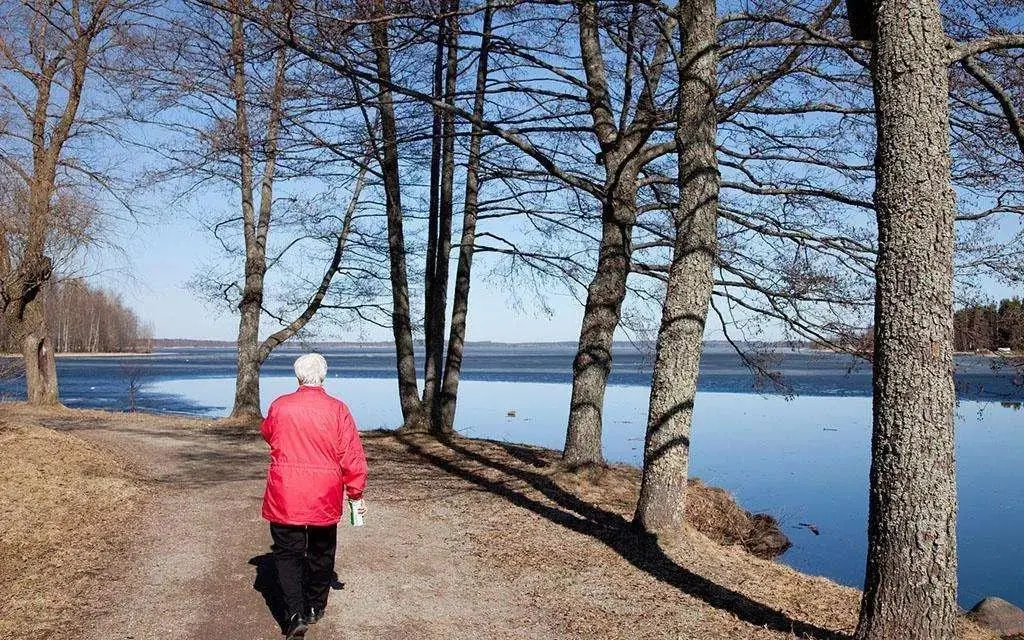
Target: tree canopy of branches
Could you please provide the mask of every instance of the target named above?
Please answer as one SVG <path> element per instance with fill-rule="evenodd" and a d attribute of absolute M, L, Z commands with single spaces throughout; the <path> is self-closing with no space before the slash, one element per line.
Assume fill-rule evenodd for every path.
<path fill-rule="evenodd" d="M 29 402 L 41 404 L 57 404 L 57 378 L 53 349 L 40 292 L 59 266 L 53 245 L 84 234 L 84 229 L 68 222 L 83 213 L 78 204 L 67 200 L 97 187 L 113 194 L 101 157 L 89 155 L 91 140 L 110 134 L 113 123 L 101 100 L 89 101 L 85 87 L 104 83 L 111 91 L 93 94 L 117 97 L 125 87 L 115 79 L 120 59 L 130 44 L 135 12 L 141 5 L 131 0 L 72 0 L 63 3 L 46 0 L 2 0 L 0 8 L 0 104 L 0 164 L 18 184 L 19 204 L 18 222 L 0 230 L 0 282 L 5 328 L 22 345 Z"/>
<path fill-rule="evenodd" d="M 154 150 L 161 157 L 155 177 L 174 186 L 183 200 L 207 188 L 225 191 L 238 206 L 226 213 L 218 207 L 202 218 L 223 251 L 223 259 L 204 266 L 191 281 L 192 290 L 239 314 L 236 394 L 232 416 L 244 418 L 260 415 L 259 369 L 274 348 L 300 332 L 310 332 L 315 316 L 331 315 L 331 321 L 374 319 L 379 313 L 379 228 L 373 210 L 363 205 L 374 177 L 368 175 L 368 143 L 359 104 L 353 101 L 350 85 L 293 53 L 255 24 L 243 19 L 237 2 L 221 9 L 190 2 L 167 12 L 147 42 L 143 84 L 150 99 L 135 117 L 160 125 L 166 133 Z M 268 8 L 280 19 L 286 5 L 276 4 Z"/>

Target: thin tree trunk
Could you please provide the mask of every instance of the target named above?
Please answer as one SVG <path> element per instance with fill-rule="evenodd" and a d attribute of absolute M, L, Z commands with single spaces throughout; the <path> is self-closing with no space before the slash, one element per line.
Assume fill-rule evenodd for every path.
<path fill-rule="evenodd" d="M 429 324 L 432 346 L 425 382 L 424 392 L 431 419 L 431 431 L 439 436 L 446 433 L 442 415 L 441 395 L 448 282 L 449 278 L 453 213 L 455 158 L 455 116 L 451 110 L 446 110 L 443 117 L 441 174 L 438 231 L 435 268 L 431 294 L 432 301 L 430 309 L 432 316 Z M 459 1 L 453 0 L 447 3 L 449 14 L 446 32 L 447 60 L 444 101 L 454 106 L 458 75 Z"/>
<path fill-rule="evenodd" d="M 483 131 L 476 123 L 472 127 L 467 168 L 464 207 L 459 255 L 452 305 L 452 322 L 445 361 L 444 378 L 439 402 L 441 411 L 440 428 L 441 435 L 453 434 L 457 401 L 457 396 L 465 343 L 468 305 L 475 240 L 480 187 L 479 174 Z M 474 121 L 482 120 L 484 112 L 493 8 L 489 0 L 484 12 L 480 51 L 478 61 L 473 111 Z"/>
<path fill-rule="evenodd" d="M 882 0 L 875 4 L 875 44 L 872 56 L 877 135 L 875 207 L 878 221 L 879 247 L 876 269 L 873 432 L 870 483 L 867 571 L 857 636 L 860 640 L 952 640 L 957 612 L 956 493 L 954 454 L 954 389 L 952 375 L 952 285 L 954 202 L 950 176 L 947 45 L 938 3 L 934 0 Z"/>
<path fill-rule="evenodd" d="M 391 76 L 387 22 L 375 20 L 370 26 L 378 75 L 384 81 L 379 84 L 378 108 L 380 115 L 382 139 L 381 167 L 384 181 L 393 308 L 392 322 L 396 351 L 399 393 L 405 429 L 420 431 L 428 427 L 418 389 L 410 314 L 406 257 L 403 226 L 396 124 L 392 94 L 388 88 Z"/>
<path fill-rule="evenodd" d="M 271 91 L 264 163 L 260 187 L 260 210 L 257 218 L 253 200 L 253 158 L 248 123 L 245 37 L 243 21 L 239 14 L 233 12 L 231 16 L 232 36 L 231 56 L 233 64 L 232 88 L 235 100 L 236 136 L 239 147 L 241 203 L 246 257 L 242 296 L 239 305 L 240 317 L 237 344 L 237 368 L 235 401 L 231 416 L 235 418 L 248 418 L 261 416 L 259 384 L 260 371 L 265 356 L 261 357 L 259 330 L 263 311 L 264 285 L 266 270 L 266 241 L 269 230 L 273 200 L 273 185 L 276 167 L 277 139 L 281 121 L 286 67 L 286 55 L 283 47 L 276 55 L 274 84 Z"/>
<path fill-rule="evenodd" d="M 440 355 L 434 326 L 436 297 L 434 293 L 436 287 L 440 222 L 440 187 L 441 177 L 443 121 L 446 117 L 439 106 L 434 105 L 432 122 L 427 241 L 424 277 L 424 385 L 422 401 L 425 408 L 433 417 L 433 397 L 436 380 L 439 374 L 436 357 Z M 436 47 L 433 69 L 432 97 L 439 100 L 443 99 L 444 59 L 446 36 L 446 26 L 443 19 L 437 19 Z M 447 2 L 443 1 L 438 3 L 440 12 L 444 12 Z"/>
<path fill-rule="evenodd" d="M 653 534 L 678 529 L 684 522 L 691 426 L 705 323 L 714 285 L 713 268 L 717 252 L 716 230 L 719 181 L 716 153 L 717 114 L 715 104 L 717 85 L 715 48 L 717 19 L 715 0 L 692 0 L 682 3 L 679 25 L 680 56 L 677 62 L 680 92 L 675 135 L 680 198 L 674 217 L 675 238 L 655 356 L 640 493 L 634 523 Z"/>

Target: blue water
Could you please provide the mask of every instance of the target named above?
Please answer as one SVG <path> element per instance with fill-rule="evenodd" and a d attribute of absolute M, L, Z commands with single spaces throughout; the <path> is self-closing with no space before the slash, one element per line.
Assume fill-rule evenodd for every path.
<path fill-rule="evenodd" d="M 783 374 L 787 389 L 765 388 L 729 350 L 709 349 L 703 358 L 695 413 L 691 471 L 711 484 L 727 488 L 746 508 L 776 515 L 795 545 L 780 560 L 802 571 L 823 575 L 853 587 L 861 584 L 864 568 L 871 411 L 869 367 L 844 355 L 780 351 L 773 366 Z M 960 601 L 967 608 L 986 595 L 996 595 L 1024 605 L 1024 548 L 1018 537 L 1024 526 L 1024 411 L 1024 383 L 983 356 L 957 359 L 957 385 L 959 391 L 957 449 L 960 496 Z M 456 428 L 468 435 L 562 447 L 570 391 L 572 347 L 472 345 L 467 353 Z M 228 349 L 180 349 L 139 357 L 62 358 L 59 363 L 62 402 L 72 407 L 126 408 L 128 381 L 135 376 L 145 384 L 136 401 L 140 410 L 218 416 L 228 413 L 233 396 L 234 352 Z M 347 400 L 362 428 L 390 428 L 400 423 L 392 350 L 380 346 L 327 350 L 331 376 L 326 385 L 329 391 Z M 605 406 L 604 450 L 609 461 L 640 463 L 650 371 L 648 356 L 625 349 L 617 355 Z M 295 387 L 290 368 L 297 351 L 280 351 L 267 363 L 262 380 L 262 404 Z M 17 381 L 0 382 L 0 394 L 14 398 L 23 394 Z M 812 523 L 821 533 L 816 536 L 800 523 Z"/>

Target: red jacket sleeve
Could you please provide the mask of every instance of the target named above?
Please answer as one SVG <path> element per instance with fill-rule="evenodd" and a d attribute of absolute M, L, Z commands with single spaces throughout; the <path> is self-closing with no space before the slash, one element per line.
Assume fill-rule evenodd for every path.
<path fill-rule="evenodd" d="M 343 450 L 341 462 L 342 479 L 345 487 L 345 492 L 349 499 L 357 500 L 361 498 L 365 487 L 367 472 L 367 464 L 358 431 L 353 418 L 347 408 L 342 410 L 342 446 Z"/>
<path fill-rule="evenodd" d="M 272 435 L 274 428 L 274 421 L 275 415 L 274 406 L 272 403 L 268 410 L 267 416 L 263 420 L 261 424 L 261 433 L 265 441 L 270 444 Z"/>

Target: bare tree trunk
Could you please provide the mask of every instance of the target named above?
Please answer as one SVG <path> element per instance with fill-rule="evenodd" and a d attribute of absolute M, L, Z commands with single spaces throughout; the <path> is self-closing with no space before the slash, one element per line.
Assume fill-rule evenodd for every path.
<path fill-rule="evenodd" d="M 614 333 L 620 319 L 632 254 L 632 224 L 635 213 L 636 175 L 623 175 L 603 208 L 603 229 L 596 272 L 589 286 L 577 354 L 573 364 L 573 384 L 568 426 L 563 458 L 566 465 L 573 467 L 603 463 L 601 441 L 603 400 L 612 364 L 612 349 Z"/>
<path fill-rule="evenodd" d="M 24 307 L 20 317 L 8 317 L 7 321 L 14 334 L 20 336 L 21 350 L 23 355 L 26 380 L 27 400 L 32 405 L 53 406 L 59 404 L 55 352 L 47 331 L 42 297 L 36 294 Z"/>
<path fill-rule="evenodd" d="M 441 394 L 448 281 L 449 277 L 453 215 L 455 156 L 455 116 L 453 111 L 445 110 L 443 118 L 442 143 L 442 161 L 440 187 L 438 232 L 431 297 L 430 313 L 433 317 L 429 320 L 431 349 L 424 389 L 425 403 L 430 411 L 431 431 L 437 435 L 446 435 L 447 431 L 442 417 Z M 446 2 L 449 13 L 446 35 L 447 59 L 444 101 L 454 106 L 458 75 L 459 0 Z"/>
<path fill-rule="evenodd" d="M 952 376 L 952 284 L 954 201 L 950 173 L 948 50 L 938 3 L 934 0 L 882 0 L 875 4 L 875 44 L 872 58 L 877 134 L 875 203 L 878 221 L 879 247 L 876 271 L 873 438 L 870 486 L 867 571 L 857 636 L 861 640 L 905 639 L 952 640 L 957 609 L 956 496 L 953 417 L 955 397 Z"/>
<path fill-rule="evenodd" d="M 457 396 L 465 343 L 467 314 L 476 231 L 480 186 L 479 175 L 483 129 L 475 123 L 472 127 L 467 168 L 464 207 L 459 255 L 452 305 L 452 321 L 446 355 L 443 384 L 439 401 L 440 407 L 440 434 L 445 435 L 453 433 L 457 401 Z M 484 15 L 474 97 L 473 116 L 476 122 L 482 120 L 484 112 L 493 11 L 493 5 L 488 1 Z"/>
<path fill-rule="evenodd" d="M 231 55 L 233 68 L 232 87 L 235 103 L 235 134 L 240 167 L 239 182 L 246 257 L 242 295 L 238 306 L 240 314 L 237 342 L 237 367 L 235 397 L 231 418 L 243 418 L 260 415 L 259 396 L 259 380 L 260 366 L 256 359 L 260 319 L 262 312 L 265 256 L 260 256 L 256 244 L 256 224 L 253 197 L 253 162 L 247 115 L 246 59 L 244 26 L 242 18 L 238 13 L 231 13 L 230 18 L 232 33 Z"/>
<path fill-rule="evenodd" d="M 580 52 L 587 80 L 588 104 L 605 171 L 605 181 L 602 198 L 602 232 L 596 272 L 589 286 L 577 352 L 573 365 L 573 385 L 563 462 L 571 467 L 603 463 L 601 439 L 603 400 L 612 364 L 612 348 L 614 333 L 619 323 L 632 257 L 632 232 L 636 219 L 638 181 L 644 147 L 656 120 L 654 102 L 662 67 L 669 48 L 665 36 L 659 40 L 652 58 L 645 67 L 644 88 L 639 97 L 634 119 L 623 128 L 618 125 L 611 106 L 611 96 L 601 46 L 597 2 L 581 0 L 575 3 L 578 11 Z M 622 111 L 629 110 L 627 99 Z M 622 123 L 628 119 L 623 113 Z"/>
<path fill-rule="evenodd" d="M 715 46 L 717 20 L 715 0 L 692 0 L 682 3 L 679 25 L 680 57 L 677 63 L 680 91 L 675 135 L 680 198 L 674 217 L 675 238 L 655 356 L 640 493 L 634 523 L 655 534 L 680 528 L 684 521 L 691 427 L 706 317 L 714 286 L 713 269 L 717 253 L 717 213 L 719 185 L 716 151 L 717 114 L 715 104 L 717 85 Z"/>
<path fill-rule="evenodd" d="M 11 337 L 12 347 L 16 342 L 22 353 L 26 376 L 26 396 L 29 404 L 46 405 L 59 405 L 55 352 L 47 329 L 42 288 L 52 275 L 52 261 L 42 254 L 41 242 L 33 249 L 34 253 L 25 255 L 15 272 L 8 275 L 4 282 L 3 291 L 5 329 Z M 48 201 L 37 198 L 29 206 L 49 207 Z M 33 213 L 33 217 L 45 218 L 45 213 Z"/>
<path fill-rule="evenodd" d="M 267 125 L 265 156 L 260 188 L 260 209 L 257 217 L 253 201 L 253 160 L 246 105 L 249 99 L 247 93 L 245 37 L 243 20 L 237 12 L 230 16 L 232 31 L 231 55 L 233 64 L 232 88 L 235 101 L 235 125 L 240 167 L 241 204 L 246 257 L 243 290 L 239 305 L 240 317 L 237 344 L 237 368 L 235 401 L 231 416 L 236 419 L 261 416 L 259 384 L 260 371 L 264 359 L 259 338 L 260 321 L 262 317 L 266 268 L 266 250 L 273 200 L 273 185 L 276 167 L 277 141 L 282 115 L 286 62 L 286 50 L 282 47 L 276 55 L 274 84 L 270 96 L 270 113 Z"/>
<path fill-rule="evenodd" d="M 403 227 L 396 124 L 392 94 L 389 88 L 391 81 L 390 60 L 387 22 L 375 20 L 370 26 L 378 75 L 383 80 L 379 84 L 378 106 L 380 115 L 382 139 L 381 166 L 385 189 L 391 283 L 392 287 L 392 322 L 396 351 L 399 393 L 405 429 L 422 430 L 427 428 L 427 419 L 418 391 L 411 325 L 406 256 Z"/>
<path fill-rule="evenodd" d="M 422 402 L 432 421 L 433 415 L 433 398 L 436 381 L 440 372 L 437 360 L 440 356 L 434 324 L 436 317 L 435 309 L 436 297 L 434 292 L 436 287 L 441 208 L 440 195 L 443 125 L 449 117 L 442 113 L 441 107 L 435 103 L 433 107 L 430 170 L 427 241 L 424 276 L 424 385 Z M 437 21 L 436 47 L 433 65 L 432 98 L 442 100 L 445 63 L 446 24 L 440 17 Z M 438 3 L 439 12 L 444 12 L 447 2 L 443 1 Z"/>

